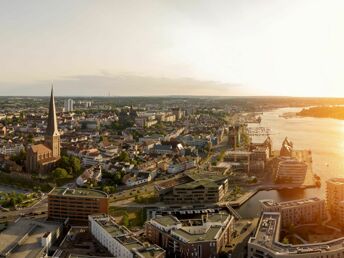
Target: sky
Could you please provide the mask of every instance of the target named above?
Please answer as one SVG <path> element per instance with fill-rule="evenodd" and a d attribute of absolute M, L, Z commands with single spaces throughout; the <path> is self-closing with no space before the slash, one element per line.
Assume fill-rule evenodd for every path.
<path fill-rule="evenodd" d="M 52 80 L 57 96 L 107 96 L 202 95 L 231 96 L 317 96 L 344 97 L 344 0 L 212 0 L 206 1 L 186 0 L 127 0 L 123 1 L 109 0 L 0 0 L 0 95 L 48 95 Z"/>

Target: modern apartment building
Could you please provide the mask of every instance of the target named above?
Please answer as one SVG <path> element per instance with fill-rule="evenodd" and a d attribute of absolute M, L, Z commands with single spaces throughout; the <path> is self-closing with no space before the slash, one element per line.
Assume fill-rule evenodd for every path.
<path fill-rule="evenodd" d="M 248 258 L 332 258 L 343 257 L 344 251 L 344 238 L 335 239 L 330 241 L 317 243 L 297 244 L 299 245 L 288 244 L 284 244 L 279 241 L 282 222 L 282 215 L 278 212 L 264 212 L 261 217 L 257 228 L 255 236 L 250 238 L 248 242 Z"/>
<path fill-rule="evenodd" d="M 229 244 L 234 228 L 234 217 L 225 211 L 220 213 L 211 213 L 195 215 L 191 218 L 176 217 L 171 215 L 159 216 L 148 221 L 145 226 L 146 237 L 150 242 L 158 245 L 166 250 L 167 257 L 180 257 L 189 258 L 193 257 L 204 258 L 216 258 L 225 246 Z"/>
<path fill-rule="evenodd" d="M 304 183 L 305 178 L 307 171 L 307 164 L 304 162 L 299 161 L 293 158 L 288 157 L 283 159 L 279 162 L 276 174 L 275 181 L 281 183 L 285 183 L 300 184 Z"/>
<path fill-rule="evenodd" d="M 222 201 L 225 195 L 228 191 L 228 181 L 227 177 L 219 176 L 211 176 L 210 173 L 208 178 L 200 177 L 201 178 L 186 176 L 181 178 L 175 179 L 156 185 L 156 189 L 158 193 L 161 200 L 167 203 L 216 203 Z"/>
<path fill-rule="evenodd" d="M 263 212 L 279 212 L 281 215 L 282 223 L 282 227 L 287 227 L 290 225 L 297 225 L 302 224 L 313 223 L 324 220 L 326 216 L 325 207 L 325 201 L 316 197 L 313 198 L 283 202 L 278 203 L 273 200 L 261 200 L 261 207 Z"/>
<path fill-rule="evenodd" d="M 344 225 L 344 178 L 333 178 L 326 181 L 326 189 L 327 207 L 330 213 L 333 218 L 337 218 L 341 225 Z"/>
<path fill-rule="evenodd" d="M 61 187 L 58 188 L 54 188 L 48 195 L 48 218 L 52 220 L 64 220 L 68 218 L 71 223 L 80 224 L 87 224 L 88 219 L 88 215 L 92 214 L 103 213 L 108 213 L 108 195 L 104 192 L 82 188 L 72 189 Z"/>
<path fill-rule="evenodd" d="M 133 235 L 128 229 L 123 226 L 118 225 L 111 217 L 105 214 L 99 214 L 95 215 L 89 215 L 89 227 L 92 234 L 99 242 L 102 245 L 115 257 L 128 258 L 140 257 L 141 258 L 149 257 L 154 258 L 161 258 L 165 257 L 165 251 L 157 245 L 149 246 L 145 245 L 140 241 L 136 238 Z"/>

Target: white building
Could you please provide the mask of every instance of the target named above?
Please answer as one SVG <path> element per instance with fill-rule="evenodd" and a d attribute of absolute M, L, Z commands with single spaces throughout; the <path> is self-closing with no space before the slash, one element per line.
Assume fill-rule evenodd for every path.
<path fill-rule="evenodd" d="M 74 110 L 74 100 L 72 99 L 68 99 L 64 101 L 64 112 L 73 112 Z"/>
<path fill-rule="evenodd" d="M 100 182 L 102 178 L 102 173 L 101 166 L 97 165 L 99 166 L 94 166 L 85 170 L 76 180 L 76 184 L 79 186 L 83 186 L 88 182 L 93 181 Z"/>
<path fill-rule="evenodd" d="M 156 245 L 152 246 L 146 247 L 137 239 L 133 235 L 128 229 L 123 226 L 118 225 L 111 217 L 105 214 L 99 215 L 89 215 L 89 223 L 90 231 L 92 234 L 99 242 L 102 245 L 115 257 L 127 258 L 142 257 L 146 257 L 147 251 L 151 255 L 148 257 L 160 258 L 165 257 L 165 251 Z"/>
<path fill-rule="evenodd" d="M 168 173 L 172 173 L 173 174 L 177 173 L 193 168 L 197 166 L 197 163 L 195 159 L 189 159 L 191 160 L 186 160 L 182 162 L 175 162 L 170 164 L 167 170 Z"/>

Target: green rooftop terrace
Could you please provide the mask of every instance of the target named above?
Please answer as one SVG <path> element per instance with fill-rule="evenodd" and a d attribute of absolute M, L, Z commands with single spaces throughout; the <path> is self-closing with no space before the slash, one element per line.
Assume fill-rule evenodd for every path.
<path fill-rule="evenodd" d="M 108 196 L 106 193 L 101 191 L 89 189 L 79 188 L 74 189 L 62 187 L 56 187 L 48 194 L 51 195 L 56 195 L 69 196 L 86 197 L 92 198 L 96 197 L 101 198 L 107 198 Z"/>

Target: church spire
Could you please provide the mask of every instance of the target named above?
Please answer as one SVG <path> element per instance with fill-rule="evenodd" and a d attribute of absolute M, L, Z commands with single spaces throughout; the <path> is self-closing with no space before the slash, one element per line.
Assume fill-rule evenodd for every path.
<path fill-rule="evenodd" d="M 56 112 L 54 96 L 53 86 L 52 84 L 51 90 L 51 94 L 49 108 L 48 122 L 47 126 L 46 135 L 52 136 L 55 135 L 59 135 L 57 123 Z"/>

